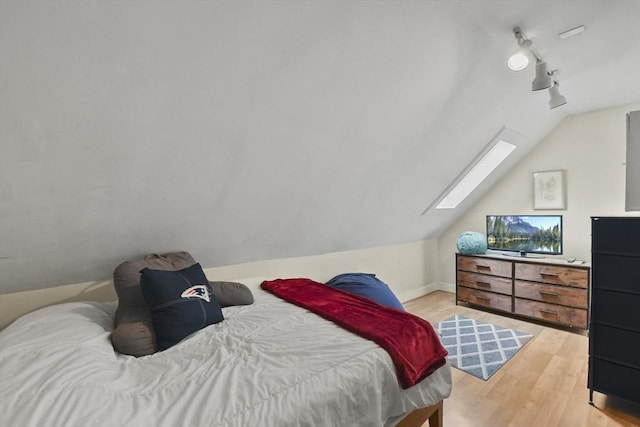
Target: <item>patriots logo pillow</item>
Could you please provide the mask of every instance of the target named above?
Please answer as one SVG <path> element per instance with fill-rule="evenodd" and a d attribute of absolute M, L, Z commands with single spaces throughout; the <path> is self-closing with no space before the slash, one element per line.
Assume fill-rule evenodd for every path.
<path fill-rule="evenodd" d="M 224 320 L 221 308 L 200 265 L 197 263 L 180 271 L 168 271 L 145 268 L 140 271 L 141 276 L 140 281 L 142 291 L 150 310 L 158 348 L 161 351 L 170 348 L 194 332 L 212 324 L 218 323 Z"/>

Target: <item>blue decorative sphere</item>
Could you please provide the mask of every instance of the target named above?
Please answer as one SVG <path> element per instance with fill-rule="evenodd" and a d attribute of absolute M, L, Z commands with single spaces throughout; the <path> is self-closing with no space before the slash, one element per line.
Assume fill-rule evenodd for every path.
<path fill-rule="evenodd" d="M 459 253 L 464 254 L 482 254 L 486 253 L 487 249 L 487 243 L 485 235 L 482 233 L 471 231 L 466 231 L 457 236 L 457 249 Z"/>

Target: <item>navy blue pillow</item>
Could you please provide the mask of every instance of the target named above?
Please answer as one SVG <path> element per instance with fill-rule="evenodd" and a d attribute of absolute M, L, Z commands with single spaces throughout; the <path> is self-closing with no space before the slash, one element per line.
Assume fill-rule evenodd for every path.
<path fill-rule="evenodd" d="M 168 271 L 145 268 L 141 270 L 140 282 L 142 291 L 150 310 L 158 348 L 160 351 L 170 348 L 192 333 L 209 325 L 221 322 L 224 319 L 221 308 L 205 275 L 200 265 L 197 263 L 180 271 Z"/>
<path fill-rule="evenodd" d="M 365 297 L 375 301 L 379 304 L 398 309 L 405 311 L 404 308 L 387 284 L 376 278 L 375 274 L 361 273 L 345 273 L 337 276 L 326 282 L 328 286 Z"/>

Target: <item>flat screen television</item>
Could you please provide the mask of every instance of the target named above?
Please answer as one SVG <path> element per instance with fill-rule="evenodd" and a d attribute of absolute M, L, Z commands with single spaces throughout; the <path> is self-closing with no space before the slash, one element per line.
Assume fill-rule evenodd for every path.
<path fill-rule="evenodd" d="M 528 253 L 551 255 L 561 255 L 563 251 L 563 238 L 562 215 L 486 215 L 486 226 L 487 248 L 491 250 L 517 252 L 523 257 Z"/>

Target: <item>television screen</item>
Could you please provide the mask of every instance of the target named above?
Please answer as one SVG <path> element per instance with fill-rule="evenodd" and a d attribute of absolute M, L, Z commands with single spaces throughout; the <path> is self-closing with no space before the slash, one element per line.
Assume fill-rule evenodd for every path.
<path fill-rule="evenodd" d="M 563 239 L 562 232 L 562 215 L 531 215 L 527 216 L 519 215 L 487 215 L 486 220 L 487 249 L 503 251 L 511 251 L 523 253 L 535 253 L 551 255 L 559 255 L 563 253 L 562 246 Z"/>

